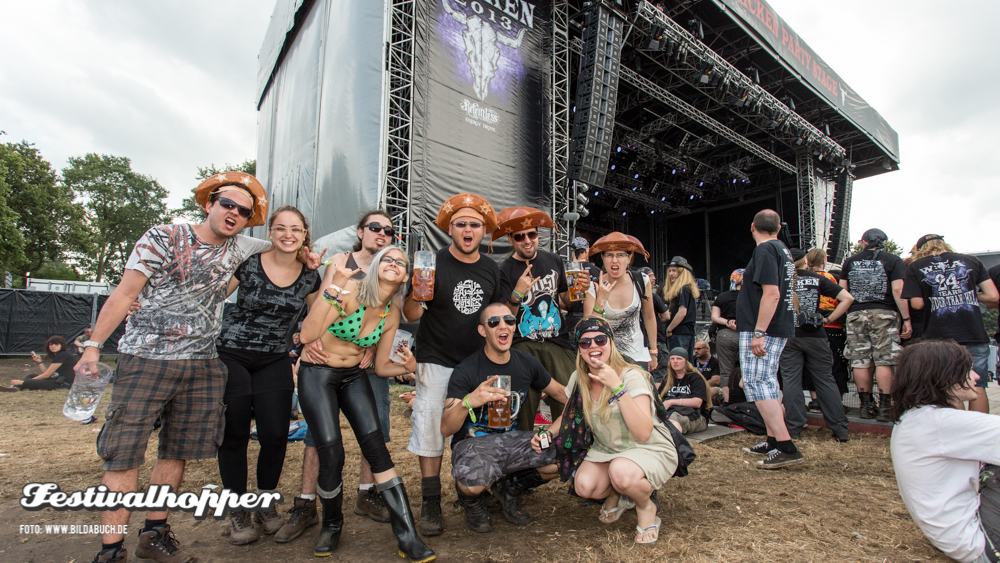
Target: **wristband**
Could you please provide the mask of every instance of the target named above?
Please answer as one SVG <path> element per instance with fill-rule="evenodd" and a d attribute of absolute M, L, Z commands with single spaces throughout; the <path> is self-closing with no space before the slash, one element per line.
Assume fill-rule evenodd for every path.
<path fill-rule="evenodd" d="M 328 290 L 324 288 L 323 297 L 324 299 L 331 304 L 338 303 L 342 303 L 342 301 L 338 295 L 334 295 L 330 294 Z"/>
<path fill-rule="evenodd" d="M 909 317 L 905 318 L 904 319 L 903 317 L 902 322 L 907 322 L 911 320 L 911 318 Z"/>
<path fill-rule="evenodd" d="M 477 418 L 468 400 L 468 394 L 463 399 L 463 404 L 467 409 L 471 420 L 474 425 L 477 421 Z"/>
<path fill-rule="evenodd" d="M 518 297 L 518 302 L 523 301 L 523 300 L 526 296 L 526 294 L 522 294 L 514 290 L 512 294 Z"/>
<path fill-rule="evenodd" d="M 658 351 L 656 350 L 651 350 L 648 352 L 652 355 L 654 355 L 658 356 Z"/>
<path fill-rule="evenodd" d="M 345 290 L 337 285 L 331 284 L 331 288 L 336 291 L 340 294 L 349 294 L 350 292 Z"/>
<path fill-rule="evenodd" d="M 605 310 L 596 306 L 593 309 L 593 311 L 603 316 L 604 314 L 605 316 Z"/>
<path fill-rule="evenodd" d="M 347 316 L 346 312 L 343 310 L 338 302 L 334 301 L 335 302 L 331 302 L 331 304 L 338 312 L 341 317 Z"/>
<path fill-rule="evenodd" d="M 609 400 L 608 398 L 608 404 L 610 405 L 615 401 L 622 397 L 626 392 L 626 391 L 627 390 L 623 389 L 622 390 L 613 395 Z"/>
<path fill-rule="evenodd" d="M 613 395 L 619 393 L 625 389 L 625 385 L 624 383 L 620 383 L 619 385 L 614 388 L 613 387 L 612 393 Z"/>

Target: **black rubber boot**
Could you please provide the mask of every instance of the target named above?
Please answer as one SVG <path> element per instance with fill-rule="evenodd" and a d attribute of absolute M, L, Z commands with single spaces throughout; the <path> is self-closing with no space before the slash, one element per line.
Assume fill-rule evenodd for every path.
<path fill-rule="evenodd" d="M 470 497 L 463 494 L 459 488 L 456 481 L 456 491 L 458 496 L 459 502 L 464 508 L 466 522 L 473 531 L 479 533 L 487 533 L 492 531 L 491 519 L 486 504 L 485 492 L 475 497 Z"/>
<path fill-rule="evenodd" d="M 314 550 L 314 556 L 330 556 L 338 546 L 344 520 L 342 510 L 343 494 L 342 489 L 334 498 L 320 498 L 322 509 L 322 526 Z"/>
<path fill-rule="evenodd" d="M 392 530 L 398 539 L 398 552 L 401 557 L 406 557 L 415 563 L 420 563 L 434 560 L 436 556 L 432 550 L 422 542 L 417 533 L 416 527 L 407 494 L 400 478 L 396 477 L 389 481 L 376 486 L 384 502 L 389 511 Z"/>
<path fill-rule="evenodd" d="M 870 392 L 865 392 L 859 391 L 858 393 L 860 404 L 860 418 L 865 419 L 870 419 L 874 418 L 873 407 L 873 394 Z"/>
<path fill-rule="evenodd" d="M 891 422 L 891 407 L 892 403 L 890 395 L 879 392 L 879 403 L 877 416 L 875 417 L 878 422 Z"/>

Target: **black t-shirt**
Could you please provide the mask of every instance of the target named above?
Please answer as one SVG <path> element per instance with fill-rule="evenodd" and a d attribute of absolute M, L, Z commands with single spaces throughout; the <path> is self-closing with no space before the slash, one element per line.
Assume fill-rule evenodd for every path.
<path fill-rule="evenodd" d="M 657 342 L 666 342 L 667 338 L 666 333 L 666 329 L 669 325 L 670 321 L 664 321 L 660 320 L 660 315 L 669 310 L 668 306 L 660 296 L 654 287 L 652 290 L 654 314 L 656 318 Z"/>
<path fill-rule="evenodd" d="M 836 298 L 843 289 L 839 284 L 834 283 L 822 275 L 806 270 L 797 270 L 797 286 L 796 291 L 799 301 L 799 313 L 823 313 L 820 309 L 820 297 Z M 828 338 L 823 327 L 811 332 L 798 327 L 799 316 L 795 316 L 796 325 L 795 338 L 807 337 Z"/>
<path fill-rule="evenodd" d="M 229 309 L 223 320 L 221 332 L 215 343 L 220 347 L 267 352 L 287 352 L 286 337 L 292 322 L 305 305 L 305 298 L 320 288 L 322 279 L 318 272 L 303 265 L 299 277 L 288 287 L 278 287 L 269 280 L 261 264 L 260 254 L 255 254 L 241 263 L 233 274 L 240 282 L 236 306 Z"/>
<path fill-rule="evenodd" d="M 679 294 L 670 302 L 669 307 L 672 322 L 680 306 L 686 307 L 686 314 L 684 319 L 673 329 L 673 334 L 678 335 L 695 335 L 696 310 L 695 301 L 690 286 L 684 286 Z"/>
<path fill-rule="evenodd" d="M 487 357 L 484 347 L 480 349 L 457 365 L 453 371 L 448 386 L 447 397 L 460 400 L 473 391 L 486 380 L 495 375 L 511 375 L 511 395 L 517 394 L 522 402 L 526 398 L 529 388 L 541 391 L 549 385 L 551 377 L 539 361 L 531 355 L 511 348 L 509 361 L 505 364 L 496 364 Z M 451 443 L 452 448 L 465 437 L 505 432 L 517 429 L 518 415 L 512 410 L 521 404 L 511 397 L 512 403 L 511 427 L 503 429 L 488 427 L 488 403 L 474 410 L 476 417 L 475 424 L 467 414 L 461 429 L 453 435 Z"/>
<path fill-rule="evenodd" d="M 719 307 L 721 317 L 727 320 L 736 320 L 736 305 L 739 291 L 735 290 L 732 290 L 721 293 L 713 303 L 713 307 Z"/>
<path fill-rule="evenodd" d="M 698 358 L 694 358 L 693 365 L 699 370 L 706 380 L 709 380 L 716 375 L 720 375 L 718 359 L 714 356 L 710 356 L 707 364 L 703 367 L 699 364 L 700 360 Z"/>
<path fill-rule="evenodd" d="M 847 289 L 855 299 L 848 312 L 874 309 L 897 310 L 891 286 L 893 281 L 902 280 L 905 273 L 905 267 L 902 259 L 890 253 L 882 251 L 865 250 L 847 259 L 842 266 L 841 280 L 848 280 Z"/>
<path fill-rule="evenodd" d="M 71 385 L 75 378 L 75 372 L 74 368 L 79 358 L 72 352 L 67 349 L 63 349 L 56 353 L 51 363 L 56 364 L 61 364 L 56 371 L 51 377 L 60 382 L 67 385 Z"/>
<path fill-rule="evenodd" d="M 709 418 L 710 412 L 707 406 L 706 398 L 707 394 L 707 388 L 704 380 L 695 373 L 689 373 L 682 379 L 678 379 L 666 394 L 661 397 L 661 400 L 672 399 L 678 399 L 697 398 L 702 400 L 702 405 L 697 409 L 704 418 Z M 667 380 L 664 379 L 664 386 Z"/>
<path fill-rule="evenodd" d="M 538 249 L 536 256 L 531 262 L 531 275 L 536 279 L 519 306 L 516 314 L 517 322 L 517 330 L 513 340 L 515 344 L 523 341 L 552 342 L 568 350 L 573 349 L 568 336 L 568 328 L 561 318 L 558 295 L 567 291 L 568 285 L 562 260 L 555 254 Z M 513 290 L 528 264 L 518 260 L 512 255 L 503 261 L 500 265 L 502 283 Z"/>
<path fill-rule="evenodd" d="M 756 325 L 763 292 L 762 285 L 775 285 L 779 288 L 780 299 L 766 332 L 768 336 L 786 338 L 794 337 L 794 308 L 791 296 L 792 285 L 795 269 L 789 250 L 780 240 L 772 239 L 757 245 L 744 273 L 744 282 L 738 296 L 736 308 L 737 316 L 737 327 L 740 332 L 754 332 Z"/>
<path fill-rule="evenodd" d="M 989 338 L 985 329 L 977 295 L 978 285 L 990 279 L 985 267 L 977 257 L 948 252 L 936 256 L 929 256 L 912 262 L 906 271 L 902 298 L 923 298 L 925 315 L 924 339 L 952 339 L 961 344 L 988 344 Z"/>
<path fill-rule="evenodd" d="M 448 246 L 437 251 L 433 300 L 427 302 L 427 309 L 421 317 L 416 336 L 415 356 L 418 362 L 438 364 L 447 367 L 454 367 L 477 350 L 483 348 L 485 341 L 478 331 L 480 311 L 489 304 L 506 301 L 513 288 L 504 289 L 499 268 L 494 260 L 481 254 L 477 262 L 470 264 L 458 261 L 451 253 Z"/>
<path fill-rule="evenodd" d="M 991 267 L 988 271 L 988 274 L 998 289 L 1000 291 L 1000 265 Z M 1000 342 L 1000 326 L 998 326 L 998 331 L 994 335 L 994 339 Z"/>

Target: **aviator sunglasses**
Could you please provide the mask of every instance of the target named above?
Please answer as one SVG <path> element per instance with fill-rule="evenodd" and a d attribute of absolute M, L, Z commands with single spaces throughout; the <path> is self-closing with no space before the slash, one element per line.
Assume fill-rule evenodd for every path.
<path fill-rule="evenodd" d="M 461 230 L 467 227 L 471 227 L 473 229 L 480 229 L 483 225 L 482 223 L 473 221 L 465 222 L 467 221 L 457 221 L 452 223 L 453 226 Z"/>
<path fill-rule="evenodd" d="M 516 318 L 512 315 L 505 315 L 503 316 L 492 316 L 487 319 L 487 325 L 491 328 L 495 328 L 499 326 L 501 319 L 507 326 L 512 326 L 516 323 Z"/>
<path fill-rule="evenodd" d="M 395 233 L 394 229 L 391 227 L 386 227 L 376 222 L 372 222 L 363 226 L 366 227 L 372 232 L 376 233 L 383 232 L 386 236 L 393 237 Z"/>
<path fill-rule="evenodd" d="M 236 209 L 239 215 L 248 220 L 253 214 L 252 209 L 238 204 L 232 200 L 224 197 L 218 197 L 216 201 L 226 210 L 231 210 Z"/>
<path fill-rule="evenodd" d="M 536 240 L 539 236 L 537 230 L 532 232 L 524 233 L 517 233 L 512 235 L 513 240 L 519 243 L 524 241 L 526 237 L 530 240 Z"/>
<path fill-rule="evenodd" d="M 579 348 L 583 350 L 589 349 L 592 343 L 597 346 L 601 347 L 607 344 L 608 340 L 608 335 L 600 335 L 590 338 L 581 338 L 579 341 Z"/>

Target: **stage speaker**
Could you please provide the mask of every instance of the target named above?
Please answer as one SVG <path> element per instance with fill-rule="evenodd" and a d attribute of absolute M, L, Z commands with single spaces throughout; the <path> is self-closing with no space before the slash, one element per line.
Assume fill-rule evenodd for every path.
<path fill-rule="evenodd" d="M 573 119 L 568 177 L 595 187 L 603 187 L 608 168 L 615 117 L 624 22 L 620 17 L 600 3 L 595 3 L 587 14 L 582 38 L 583 46 L 581 70 L 578 79 L 575 111 Z"/>

